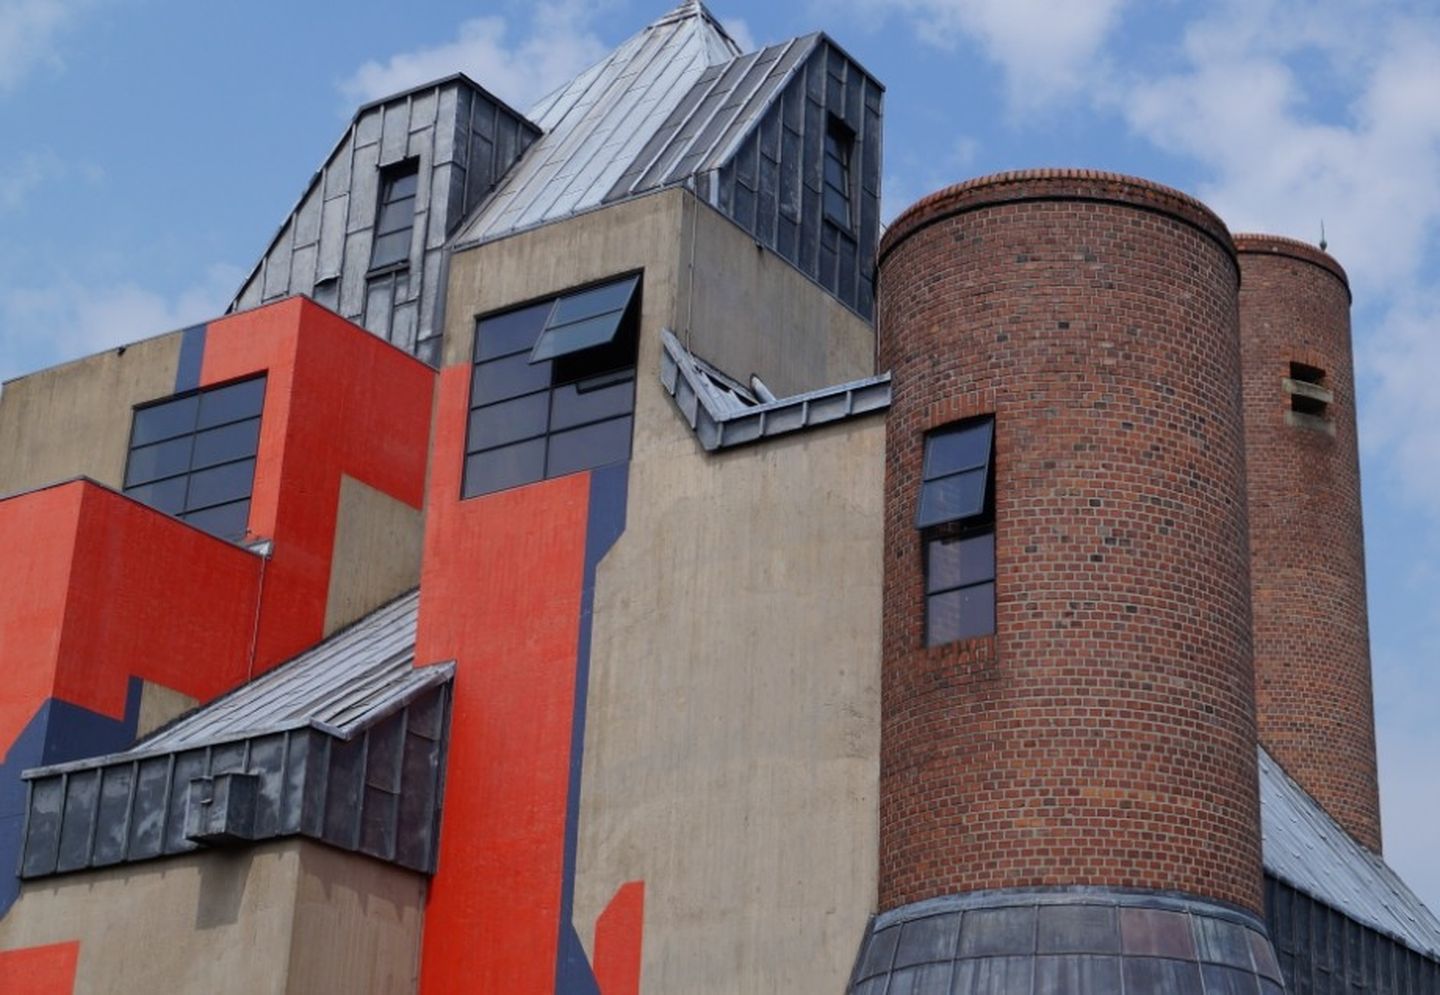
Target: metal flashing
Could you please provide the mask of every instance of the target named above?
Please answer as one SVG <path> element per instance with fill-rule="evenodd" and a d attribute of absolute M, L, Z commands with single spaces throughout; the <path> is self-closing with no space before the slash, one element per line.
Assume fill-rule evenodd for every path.
<path fill-rule="evenodd" d="M 1347 916 L 1432 958 L 1440 958 L 1440 921 L 1378 855 L 1366 849 L 1334 821 L 1262 748 L 1259 753 L 1263 861 L 1266 872 L 1284 883 Z"/>
<path fill-rule="evenodd" d="M 671 330 L 662 329 L 661 382 L 705 450 L 711 452 L 886 410 L 891 401 L 891 375 L 887 373 L 760 403 L 753 393 L 686 350 Z"/>
<path fill-rule="evenodd" d="M 189 852 L 205 845 L 234 845 L 299 834 L 425 873 L 433 872 L 438 840 L 438 820 L 453 664 L 415 667 L 414 646 L 418 592 L 410 592 L 297 657 L 161 729 L 123 752 L 25 771 L 27 798 L 19 874 L 31 878 Z"/>

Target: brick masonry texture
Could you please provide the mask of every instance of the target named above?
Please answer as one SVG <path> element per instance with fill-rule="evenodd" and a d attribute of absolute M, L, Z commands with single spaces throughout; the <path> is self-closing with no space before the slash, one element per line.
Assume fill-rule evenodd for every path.
<path fill-rule="evenodd" d="M 979 889 L 1098 884 L 1185 892 L 1259 911 L 1261 888 L 1236 263 L 1225 225 L 1197 201 L 1156 184 L 1100 172 L 1046 171 L 1004 174 L 953 187 L 921 201 L 894 222 L 881 248 L 880 367 L 894 372 L 894 399 L 887 421 L 880 909 Z M 931 648 L 923 646 L 923 567 L 914 517 L 926 430 L 984 412 L 996 417 L 997 635 Z"/>
<path fill-rule="evenodd" d="M 1344 271 L 1329 255 L 1302 243 L 1268 236 L 1236 235 L 1242 274 L 1239 298 L 1244 388 L 1258 722 L 1260 738 L 1277 761 L 1361 843 L 1379 853 L 1381 841 L 1368 633 L 1348 287 Z M 1294 361 L 1325 370 L 1324 386 L 1335 395 L 1325 416 L 1332 431 L 1287 421 L 1291 398 L 1281 385 Z"/>

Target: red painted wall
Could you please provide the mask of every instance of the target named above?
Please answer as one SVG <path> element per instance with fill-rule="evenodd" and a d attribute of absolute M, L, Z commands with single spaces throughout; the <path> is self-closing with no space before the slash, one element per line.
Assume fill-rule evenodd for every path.
<path fill-rule="evenodd" d="M 262 561 L 255 555 L 90 482 L 76 481 L 0 501 L 0 536 L 13 582 L 0 589 L 0 660 L 4 660 L 8 679 L 0 687 L 0 752 L 7 748 L 47 698 L 55 697 L 116 719 L 123 717 L 130 677 L 141 677 L 205 701 L 246 679 Z"/>
<path fill-rule="evenodd" d="M 0 991 L 10 995 L 68 995 L 73 991 L 79 951 L 79 942 L 67 942 L 12 951 L 0 951 Z"/>
<path fill-rule="evenodd" d="M 436 423 L 416 659 L 424 663 L 457 660 L 438 873 L 431 886 L 423 945 L 421 991 L 429 993 L 492 991 L 547 992 L 554 988 L 563 867 L 563 851 L 590 474 L 582 473 L 465 501 L 459 501 L 470 368 L 462 364 L 442 371 Z"/>
<path fill-rule="evenodd" d="M 273 558 L 267 566 L 256 669 L 262 671 L 317 642 L 322 637 L 342 473 L 418 509 L 422 504 L 435 374 L 428 366 L 303 297 L 213 321 L 207 330 L 200 385 L 208 386 L 266 371 L 267 382 L 249 528 L 251 534 L 274 539 Z"/>

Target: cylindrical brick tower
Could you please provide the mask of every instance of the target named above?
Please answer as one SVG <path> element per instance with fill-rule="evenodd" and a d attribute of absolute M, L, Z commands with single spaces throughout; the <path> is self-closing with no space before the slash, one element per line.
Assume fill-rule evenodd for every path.
<path fill-rule="evenodd" d="M 928 993 L 962 972 L 998 970 L 987 958 L 1005 957 L 1041 991 L 1122 991 L 1181 990 L 1221 971 L 1280 984 L 1260 914 L 1262 906 L 1236 263 L 1230 234 L 1213 212 L 1186 195 L 1142 180 L 1091 171 L 1049 170 L 996 175 L 949 188 L 915 203 L 892 224 L 880 248 L 880 365 L 893 373 L 893 401 L 887 419 L 879 915 L 856 967 L 855 992 L 882 975 L 911 974 Z M 974 499 L 976 453 L 987 445 L 994 430 L 984 510 Z"/>
<path fill-rule="evenodd" d="M 1262 235 L 1240 235 L 1235 238 L 1242 274 L 1239 298 L 1244 388 L 1258 727 L 1261 741 L 1273 757 L 1359 841 L 1378 854 L 1381 839 L 1368 631 L 1348 282 L 1342 267 L 1325 252 L 1294 240 Z"/>

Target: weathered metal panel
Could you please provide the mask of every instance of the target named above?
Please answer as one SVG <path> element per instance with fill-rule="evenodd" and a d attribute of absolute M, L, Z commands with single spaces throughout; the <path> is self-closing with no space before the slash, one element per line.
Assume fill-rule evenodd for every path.
<path fill-rule="evenodd" d="M 325 200 L 342 196 L 348 196 L 351 176 L 351 164 L 353 152 L 353 128 L 342 141 L 324 167 L 325 177 L 323 187 Z"/>
<path fill-rule="evenodd" d="M 309 245 L 318 240 L 322 199 L 320 186 L 316 185 L 305 196 L 296 212 L 294 224 L 294 245 L 298 247 Z"/>
<path fill-rule="evenodd" d="M 268 300 L 283 296 L 290 292 L 289 286 L 292 225 L 288 223 L 282 230 L 266 261 L 265 279 L 263 298 Z"/>
<path fill-rule="evenodd" d="M 75 771 L 65 779 L 64 801 L 56 863 L 57 872 L 71 871 L 88 866 L 92 837 L 95 829 L 100 789 L 100 772 L 96 770 Z"/>
<path fill-rule="evenodd" d="M 389 165 L 404 159 L 408 150 L 409 120 L 409 100 L 384 105 L 383 109 L 379 161 L 381 166 Z"/>
<path fill-rule="evenodd" d="M 350 235 L 346 239 L 340 283 L 339 313 L 352 321 L 364 312 L 366 285 L 366 276 L 368 272 L 373 230 L 367 227 Z"/>
<path fill-rule="evenodd" d="M 377 144 L 380 140 L 382 116 L 382 106 L 373 106 L 359 115 L 354 124 L 354 144 L 356 149 L 372 144 Z"/>
<path fill-rule="evenodd" d="M 433 89 L 414 94 L 411 99 L 410 116 L 409 126 L 412 132 L 432 127 L 436 122 L 438 93 Z"/>
<path fill-rule="evenodd" d="M 379 151 L 377 146 L 372 145 L 355 149 L 348 221 L 348 232 L 372 229 L 376 219 L 376 208 L 379 180 Z"/>
<path fill-rule="evenodd" d="M 437 100 L 437 119 L 432 161 L 436 164 L 448 162 L 454 158 L 457 144 L 457 136 L 465 136 L 468 124 L 462 119 L 457 119 L 456 112 L 458 102 L 459 84 L 451 84 L 440 89 Z"/>
<path fill-rule="evenodd" d="M 316 267 L 316 279 L 321 280 L 340 276 L 345 240 L 346 217 L 349 199 L 347 195 L 337 198 L 325 201 L 322 212 L 321 229 Z"/>
<path fill-rule="evenodd" d="M 313 243 L 295 251 L 292 256 L 291 265 L 291 274 L 288 282 L 291 293 L 308 293 L 315 284 L 318 246 Z"/>

